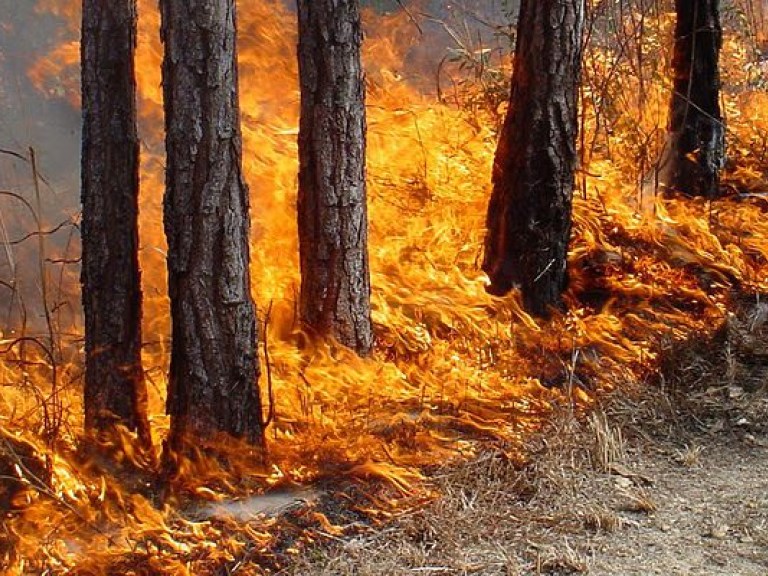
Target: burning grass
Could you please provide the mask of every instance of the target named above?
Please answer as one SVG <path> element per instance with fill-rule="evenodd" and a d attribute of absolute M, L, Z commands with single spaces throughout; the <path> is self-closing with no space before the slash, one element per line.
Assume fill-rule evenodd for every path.
<path fill-rule="evenodd" d="M 454 489 L 429 474 L 438 465 L 471 459 L 495 444 L 508 456 L 482 456 L 464 471 L 489 484 L 481 495 L 457 494 L 449 512 L 467 518 L 506 484 L 527 491 L 514 462 L 522 440 L 555 412 L 578 413 L 608 389 L 654 374 L 678 342 L 713 335 L 734 306 L 732 293 L 768 291 L 768 206 L 764 194 L 768 96 L 754 80 L 752 53 L 737 21 L 728 22 L 726 101 L 734 164 L 725 184 L 736 193 L 719 202 L 660 197 L 641 180 L 663 141 L 668 92 L 663 54 L 670 38 L 670 15 L 645 7 L 649 31 L 631 49 L 614 50 L 610 35 L 626 29 L 595 25 L 584 88 L 583 163 L 575 205 L 568 312 L 542 324 L 524 314 L 516 297 L 498 299 L 487 296 L 478 266 L 498 113 L 469 92 L 489 90 L 490 76 L 466 76 L 462 60 L 441 66 L 441 84 L 452 78 L 468 107 L 430 97 L 432 70 L 410 60 L 409 46 L 419 43 L 419 32 L 406 14 L 367 14 L 370 237 L 376 353 L 365 361 L 334 345 L 299 351 L 295 305 L 298 286 L 295 220 L 297 93 L 293 16 L 278 2 L 263 0 L 240 8 L 240 56 L 246 173 L 253 197 L 254 236 L 252 250 L 255 297 L 262 310 L 271 309 L 262 349 L 268 350 L 274 402 L 267 460 L 254 462 L 245 451 L 235 454 L 225 470 L 208 457 L 182 464 L 178 478 L 159 478 L 154 459 L 134 452 L 124 437 L 113 440 L 113 459 L 109 463 L 81 452 L 80 359 L 81 331 L 77 314 L 66 321 L 67 294 L 77 297 L 76 271 L 67 264 L 76 248 L 56 237 L 34 251 L 26 243 L 6 245 L 7 262 L 43 262 L 39 283 L 58 282 L 41 309 L 54 310 L 45 331 L 24 314 L 34 303 L 17 300 L 2 337 L 0 422 L 9 446 L 29 446 L 46 474 L 5 455 L 15 501 L 2 526 L 10 573 L 36 572 L 192 574 L 278 572 L 315 542 L 366 533 L 395 516 L 408 517 L 439 492 Z M 143 0 L 139 61 L 143 140 L 141 251 L 145 295 L 144 358 L 151 395 L 151 422 L 158 447 L 169 427 L 163 412 L 169 325 L 165 283 L 161 206 L 163 176 L 159 26 L 153 2 Z M 32 68 L 31 77 L 45 92 L 77 102 L 76 62 L 70 45 L 76 32 L 76 11 L 53 6 L 70 27 L 70 35 Z M 594 461 L 608 471 L 622 453 L 622 438 L 596 418 Z M 463 53 L 507 76 L 503 62 L 466 40 Z M 579 555 L 541 549 L 541 565 L 582 566 Z M 518 538 L 517 527 L 501 527 L 489 517 L 492 530 L 482 538 Z M 595 526 L 614 526 L 609 514 L 597 510 L 589 516 Z M 499 550 L 492 566 L 515 567 Z M 0 227 L 5 239 L 16 233 L 3 218 Z M 19 216 L 20 236 L 35 227 Z M 446 547 L 456 545 L 449 531 L 439 536 Z M 605 23 L 618 15 L 595 13 Z M 526 498 L 511 488 L 505 498 Z M 270 498 L 287 504 L 273 511 Z M 313 486 L 309 495 L 295 486 Z"/>
<path fill-rule="evenodd" d="M 500 575 L 517 574 L 627 574 L 672 573 L 694 565 L 707 572 L 714 561 L 725 573 L 762 574 L 768 563 L 764 545 L 768 538 L 764 483 L 768 389 L 765 385 L 727 400 L 721 396 L 722 374 L 733 369 L 726 353 L 728 342 L 740 360 L 737 369 L 752 372 L 765 368 L 766 358 L 752 357 L 728 325 L 747 323 L 761 305 L 742 301 L 739 311 L 709 339 L 677 343 L 664 351 L 666 370 L 659 373 L 653 382 L 627 382 L 599 400 L 597 409 L 582 417 L 561 406 L 542 429 L 530 435 L 510 459 L 502 444 L 466 462 L 450 464 L 428 472 L 439 496 L 429 505 L 399 517 L 383 527 L 339 541 L 327 541 L 297 561 L 288 574 L 377 575 L 415 573 Z M 750 333 L 759 338 L 759 328 Z"/>

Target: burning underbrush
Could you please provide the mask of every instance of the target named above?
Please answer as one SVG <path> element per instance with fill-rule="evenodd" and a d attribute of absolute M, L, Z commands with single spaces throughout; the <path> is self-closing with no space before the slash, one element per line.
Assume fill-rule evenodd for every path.
<path fill-rule="evenodd" d="M 9 276 L 0 287 L 12 296 L 0 338 L 0 505 L 3 509 L 0 554 L 10 573 L 149 574 L 256 573 L 279 570 L 311 542 L 345 536 L 422 505 L 434 495 L 424 472 L 439 464 L 470 459 L 490 445 L 501 447 L 513 461 L 524 438 L 555 410 L 588 408 L 599 393 L 657 372 L 661 352 L 674 343 L 705 337 L 724 323 L 735 296 L 768 291 L 768 202 L 765 189 L 768 96 L 759 82 L 759 62 L 737 16 L 727 23 L 724 59 L 731 165 L 724 184 L 732 193 L 717 202 L 660 196 L 647 175 L 663 144 L 669 85 L 665 54 L 671 38 L 671 15 L 641 2 L 621 15 L 601 4 L 593 14 L 583 93 L 582 166 L 575 203 L 568 312 L 542 323 L 524 314 L 516 297 L 498 299 L 487 295 L 479 264 L 497 124 L 500 79 L 508 77 L 506 27 L 483 29 L 496 43 L 484 44 L 455 24 L 462 14 L 428 19 L 415 7 L 407 13 L 367 14 L 370 240 L 376 351 L 368 360 L 333 346 L 300 349 L 296 317 L 298 267 L 295 210 L 298 95 L 293 15 L 279 2 L 261 0 L 240 8 L 240 60 L 246 172 L 252 195 L 254 296 L 262 312 L 262 389 L 270 417 L 266 457 L 235 448 L 224 465 L 201 450 L 199 458 L 178 464 L 176 477 L 163 477 L 155 453 L 136 453 L 128 437 L 112 439 L 109 461 L 81 447 L 81 327 L 78 312 L 76 201 L 42 223 L 48 183 L 28 158 L 18 160 L 36 185 L 5 195 L 0 229 Z M 142 20 L 138 60 L 143 139 L 141 250 L 145 299 L 144 362 L 150 389 L 151 422 L 157 453 L 169 428 L 163 407 L 169 331 L 161 209 L 163 181 L 159 19 L 152 1 L 140 1 Z M 28 72 L 40 92 L 77 104 L 77 3 L 39 2 L 37 7 L 64 19 L 59 43 Z M 427 61 L 410 50 L 425 43 L 428 24 L 450 34 L 450 58 Z M 27 292 L 18 280 L 24 265 L 33 271 Z M 610 34 L 623 34 L 632 50 L 616 48 Z M 411 20 L 424 17 L 422 31 Z M 15 242 L 32 231 L 31 241 Z"/>

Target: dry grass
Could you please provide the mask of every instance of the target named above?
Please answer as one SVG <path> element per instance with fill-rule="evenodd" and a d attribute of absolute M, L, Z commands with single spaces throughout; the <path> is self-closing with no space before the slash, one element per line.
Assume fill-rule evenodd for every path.
<path fill-rule="evenodd" d="M 597 504 L 581 496 L 596 489 L 592 481 L 598 461 L 603 468 L 597 473 L 608 488 L 613 485 L 607 472 L 609 464 L 623 457 L 621 433 L 602 416 L 580 421 L 564 410 L 545 433 L 535 438 L 527 447 L 528 458 L 523 462 L 509 459 L 501 449 L 488 451 L 472 461 L 446 467 L 435 472 L 430 479 L 441 496 L 427 507 L 398 518 L 395 523 L 371 534 L 336 543 L 329 548 L 319 547 L 299 560 L 289 573 L 297 575 L 483 574 L 488 575 L 537 574 L 580 574 L 589 572 L 589 554 L 571 544 L 573 536 L 586 532 L 615 532 L 630 524 L 611 504 Z"/>
<path fill-rule="evenodd" d="M 699 445 L 692 445 L 690 446 L 686 444 L 682 449 L 676 451 L 675 455 L 677 462 L 686 467 L 690 468 L 695 467 L 700 465 L 703 447 Z"/>
<path fill-rule="evenodd" d="M 626 490 L 623 494 L 626 499 L 626 503 L 622 505 L 621 510 L 629 512 L 648 514 L 656 512 L 658 508 L 649 492 L 644 489 L 638 489 L 636 490 Z"/>
<path fill-rule="evenodd" d="M 732 388 L 746 375 L 760 373 L 768 363 L 754 353 L 755 339 L 765 323 L 750 321 L 755 312 L 745 304 L 710 341 L 670 345 L 663 362 L 666 370 L 654 379 L 656 385 L 628 381 L 584 418 L 576 415 L 566 405 L 544 430 L 526 443 L 523 460 L 509 458 L 510 447 L 493 447 L 471 462 L 448 465 L 433 472 L 430 478 L 439 497 L 426 507 L 413 510 L 381 528 L 353 538 L 317 546 L 298 560 L 285 574 L 316 575 L 478 574 L 489 575 L 534 574 L 584 574 L 593 572 L 601 541 L 633 538 L 644 524 L 654 525 L 669 503 L 658 489 L 654 474 L 670 474 L 687 483 L 687 475 L 705 474 L 712 442 L 728 444 L 754 436 L 760 438 L 768 415 L 767 387 L 746 387 L 736 394 Z M 724 533 L 721 538 L 740 537 L 739 544 L 758 546 L 766 537 L 757 503 Z M 666 521 L 655 528 L 662 539 L 678 527 Z M 723 375 L 734 375 L 723 390 Z M 752 326 L 749 332 L 735 332 L 743 326 Z M 712 520 L 715 530 L 726 523 Z M 702 487 L 702 499 L 708 496 L 707 486 Z"/>
<path fill-rule="evenodd" d="M 589 513 L 584 517 L 584 526 L 590 530 L 597 532 L 602 531 L 611 533 L 619 531 L 627 525 L 627 521 L 620 516 L 615 512 L 606 508 L 600 507 Z"/>
<path fill-rule="evenodd" d="M 610 424 L 606 415 L 601 410 L 597 410 L 590 414 L 588 419 L 590 427 L 594 435 L 594 441 L 592 449 L 592 460 L 593 464 L 597 470 L 605 472 L 610 471 L 612 465 L 618 462 L 622 462 L 624 458 L 624 443 L 621 428 Z"/>

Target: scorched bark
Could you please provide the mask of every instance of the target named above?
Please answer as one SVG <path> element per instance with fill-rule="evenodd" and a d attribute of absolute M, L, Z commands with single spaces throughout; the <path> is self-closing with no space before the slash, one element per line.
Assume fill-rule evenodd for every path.
<path fill-rule="evenodd" d="M 365 170 L 366 131 L 365 90 L 360 54 L 362 36 L 358 0 L 298 0 L 299 36 L 298 48 L 301 92 L 301 112 L 299 142 L 300 171 L 299 176 L 298 214 L 301 272 L 300 313 L 303 325 L 310 334 L 329 336 L 364 355 L 370 352 L 373 341 L 370 310 L 370 279 L 367 243 L 368 233 Z"/>
<path fill-rule="evenodd" d="M 135 0 L 84 0 L 82 15 L 82 107 L 83 125 L 82 148 L 82 294 L 85 322 L 85 348 L 86 356 L 84 400 L 86 429 L 93 432 L 104 431 L 114 425 L 123 425 L 138 432 L 143 441 L 150 440 L 146 412 L 146 389 L 141 362 L 141 294 L 138 255 L 139 142 L 137 134 L 136 88 L 134 64 L 137 17 Z"/>
<path fill-rule="evenodd" d="M 261 406 L 258 386 L 257 325 L 249 278 L 249 196 L 242 172 L 242 155 L 236 50 L 236 17 L 234 0 L 161 0 L 162 36 L 165 47 L 163 78 L 166 119 L 167 166 L 164 225 L 168 242 L 168 270 L 173 336 L 167 409 L 172 417 L 171 440 L 177 447 L 181 441 L 204 439 L 223 433 L 255 444 L 263 440 Z"/>
<path fill-rule="evenodd" d="M 666 184 L 673 190 L 695 195 L 710 197 L 719 195 L 719 175 L 725 161 L 725 144 L 724 131 L 719 102 L 720 87 L 719 68 L 719 56 L 722 40 L 722 32 L 719 15 L 719 0 L 676 0 L 677 21 L 675 32 L 675 45 L 672 65 L 674 76 L 668 147 L 662 170 L 669 175 Z"/>
<path fill-rule="evenodd" d="M 558 305 L 567 283 L 567 255 L 571 229 L 571 209 L 576 161 L 577 109 L 577 92 L 581 66 L 581 34 L 584 10 L 582 0 L 529 0 L 521 2 L 510 102 L 496 152 L 493 171 L 493 190 L 487 216 L 487 231 L 483 267 L 490 279 L 489 293 L 505 295 L 517 284 L 521 288 L 524 306 L 532 314 L 546 316 L 552 306 Z"/>

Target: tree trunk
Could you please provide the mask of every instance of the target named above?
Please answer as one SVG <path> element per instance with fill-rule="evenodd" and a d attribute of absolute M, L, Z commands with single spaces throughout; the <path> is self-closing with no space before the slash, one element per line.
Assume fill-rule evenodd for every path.
<path fill-rule="evenodd" d="M 82 157 L 82 296 L 85 319 L 85 428 L 92 432 L 105 431 L 113 425 L 122 425 L 137 432 L 144 442 L 149 442 L 149 430 L 146 413 L 146 389 L 141 362 L 141 296 L 138 243 L 139 142 L 137 134 L 136 87 L 134 65 L 137 17 L 135 0 L 84 0 L 81 41 L 83 122 Z"/>
<path fill-rule="evenodd" d="M 303 325 L 310 335 L 329 336 L 364 355 L 370 352 L 373 341 L 370 310 L 370 277 L 367 246 L 367 216 L 365 170 L 366 126 L 364 81 L 360 55 L 362 36 L 358 0 L 298 0 L 299 34 L 298 50 L 301 90 L 301 113 L 299 143 L 300 166 L 298 204 L 301 274 L 300 312 Z"/>
<path fill-rule="evenodd" d="M 493 193 L 489 204 L 483 269 L 490 277 L 489 292 L 496 295 L 506 294 L 516 285 L 520 285 L 525 309 L 534 315 L 547 316 L 551 307 L 559 305 L 561 295 L 567 284 L 567 256 L 571 227 L 571 209 L 576 161 L 577 111 L 578 84 L 580 80 L 582 31 L 584 10 L 582 0 L 526 0 L 521 3 L 510 103 L 498 144 L 493 169 Z"/>
<path fill-rule="evenodd" d="M 168 268 L 173 336 L 167 409 L 172 418 L 171 447 L 177 450 L 185 440 L 205 440 L 222 433 L 257 445 L 263 440 L 261 403 L 258 386 L 257 323 L 251 294 L 249 270 L 249 196 L 242 172 L 242 155 L 236 51 L 235 0 L 160 0 L 164 48 L 163 79 L 166 120 L 167 167 L 164 223 L 168 244 Z"/>
<path fill-rule="evenodd" d="M 674 92 L 672 96 L 668 147 L 662 170 L 667 174 L 665 184 L 673 190 L 696 196 L 714 197 L 719 195 L 719 175 L 725 161 L 724 132 L 719 103 L 720 82 L 719 75 L 719 55 L 722 39 L 718 0 L 676 0 L 677 17 L 674 53 L 672 65 L 674 76 Z"/>

